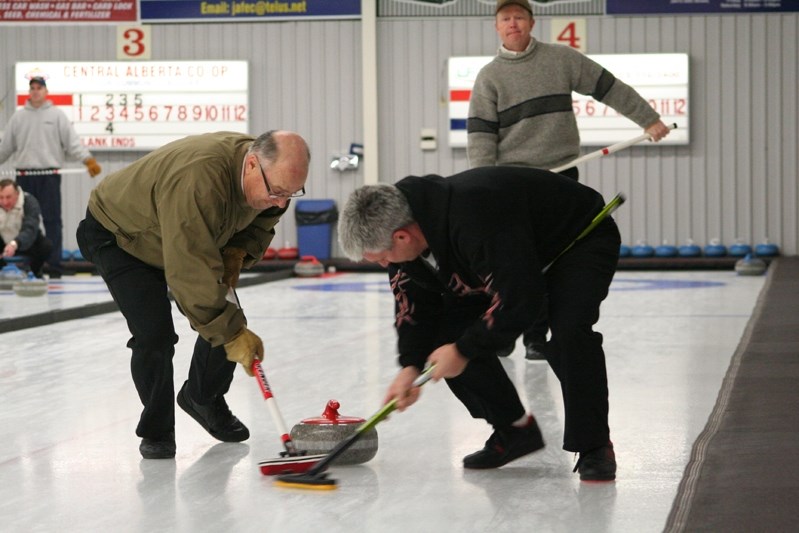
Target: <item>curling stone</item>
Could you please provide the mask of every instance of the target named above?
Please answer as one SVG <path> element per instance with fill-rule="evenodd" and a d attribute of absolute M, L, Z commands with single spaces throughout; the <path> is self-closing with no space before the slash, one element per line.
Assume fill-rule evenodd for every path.
<path fill-rule="evenodd" d="M 655 257 L 676 257 L 678 254 L 678 250 L 676 246 L 670 244 L 664 240 L 662 245 L 655 248 Z"/>
<path fill-rule="evenodd" d="M 335 400 L 330 400 L 321 416 L 305 419 L 291 429 L 290 435 L 297 448 L 305 451 L 309 454 L 327 454 L 341 441 L 353 435 L 355 431 L 365 420 L 361 418 L 344 416 L 339 415 L 338 410 L 340 406 L 339 402 Z M 378 447 L 378 437 L 376 429 L 372 428 L 364 433 L 351 447 L 344 452 L 333 462 L 340 465 L 365 463 L 376 455 Z"/>
<path fill-rule="evenodd" d="M 735 257 L 739 257 L 743 258 L 752 253 L 752 247 L 738 239 L 735 243 L 730 246 L 728 252 L 730 256 Z"/>
<path fill-rule="evenodd" d="M 702 253 L 701 248 L 697 245 L 690 239 L 688 239 L 687 244 L 683 245 L 678 248 L 678 255 L 681 257 L 700 257 Z"/>
<path fill-rule="evenodd" d="M 303 256 L 300 261 L 295 264 L 294 269 L 295 274 L 300 277 L 314 277 L 321 276 L 325 270 L 324 265 L 317 260 L 315 256 Z"/>
<path fill-rule="evenodd" d="M 654 248 L 646 243 L 645 241 L 639 241 L 632 249 L 632 257 L 650 257 L 654 256 L 655 252 Z"/>
<path fill-rule="evenodd" d="M 737 261 L 735 265 L 735 270 L 738 275 L 751 275 L 749 276 L 762 275 L 766 270 L 766 263 L 761 259 L 753 258 L 751 254 L 747 254 L 745 257 Z"/>
<path fill-rule="evenodd" d="M 775 257 L 779 255 L 779 249 L 777 245 L 772 243 L 769 243 L 767 238 L 763 243 L 757 244 L 755 247 L 755 254 L 759 257 Z"/>
<path fill-rule="evenodd" d="M 10 264 L 5 266 L 4 266 L 0 272 L 0 290 L 12 290 L 15 283 L 19 282 L 25 278 L 23 271 L 19 269 L 16 265 Z"/>
<path fill-rule="evenodd" d="M 48 284 L 47 280 L 36 278 L 33 273 L 29 273 L 27 279 L 23 279 L 18 281 L 13 284 L 13 291 L 19 296 L 40 296 L 46 294 L 48 290 Z"/>
<path fill-rule="evenodd" d="M 727 247 L 720 243 L 719 239 L 711 239 L 708 245 L 705 246 L 704 251 L 705 256 L 710 257 L 723 257 L 727 255 Z"/>
<path fill-rule="evenodd" d="M 263 258 L 261 259 L 267 260 L 271 260 L 275 259 L 277 255 L 277 251 L 273 248 L 272 247 L 268 247 L 264 253 Z"/>
<path fill-rule="evenodd" d="M 622 257 L 628 257 L 632 254 L 631 247 L 629 246 L 624 244 L 620 244 L 620 251 L 619 256 Z"/>

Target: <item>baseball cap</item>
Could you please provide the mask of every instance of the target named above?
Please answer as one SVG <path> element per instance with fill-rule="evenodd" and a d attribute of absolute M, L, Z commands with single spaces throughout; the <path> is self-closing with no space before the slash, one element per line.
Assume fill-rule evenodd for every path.
<path fill-rule="evenodd" d="M 44 78 L 40 76 L 35 76 L 37 77 L 32 77 L 29 82 L 29 85 L 35 83 L 37 83 L 44 87 L 46 87 L 46 82 Z"/>
<path fill-rule="evenodd" d="M 516 5 L 525 9 L 532 15 L 532 9 L 530 5 L 528 0 L 498 0 L 495 12 L 495 14 L 505 7 L 511 5 Z"/>

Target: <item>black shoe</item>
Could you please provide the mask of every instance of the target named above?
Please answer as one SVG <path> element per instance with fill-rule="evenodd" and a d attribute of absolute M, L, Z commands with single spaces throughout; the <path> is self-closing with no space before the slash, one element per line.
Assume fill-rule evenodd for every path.
<path fill-rule="evenodd" d="M 526 352 L 525 360 L 530 361 L 546 361 L 546 357 L 544 353 L 545 343 L 535 342 L 530 343 L 525 345 Z"/>
<path fill-rule="evenodd" d="M 515 344 L 512 344 L 508 346 L 497 351 L 495 354 L 498 357 L 506 357 L 510 355 L 514 350 L 515 348 Z"/>
<path fill-rule="evenodd" d="M 148 459 L 167 459 L 174 458 L 176 453 L 176 446 L 174 432 L 173 432 L 164 439 L 155 439 L 143 438 L 139 447 L 139 450 L 143 458 Z"/>
<path fill-rule="evenodd" d="M 608 442 L 608 444 L 587 452 L 581 452 L 573 472 L 579 472 L 581 481 L 610 481 L 615 480 L 617 466 L 612 442 Z"/>
<path fill-rule="evenodd" d="M 193 418 L 216 439 L 225 442 L 240 442 L 248 439 L 250 435 L 247 427 L 236 418 L 229 409 L 223 397 L 217 397 L 210 405 L 202 405 L 195 402 L 191 399 L 186 391 L 185 382 L 177 396 L 177 403 L 183 410 Z"/>
<path fill-rule="evenodd" d="M 464 468 L 473 469 L 488 469 L 500 467 L 514 460 L 543 448 L 544 444 L 540 430 L 534 418 L 530 415 L 528 424 L 521 428 L 514 427 L 502 428 L 496 428 L 485 444 L 484 448 L 463 458 Z"/>

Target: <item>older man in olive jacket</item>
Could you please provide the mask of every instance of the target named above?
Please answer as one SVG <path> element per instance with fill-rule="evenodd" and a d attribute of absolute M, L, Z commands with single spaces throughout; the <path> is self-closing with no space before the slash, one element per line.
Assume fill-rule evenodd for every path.
<path fill-rule="evenodd" d="M 163 146 L 122 170 L 108 176 L 92 191 L 85 219 L 79 225 L 77 236 L 82 255 L 94 263 L 127 321 L 132 336 L 129 341 L 133 379 L 144 408 L 135 434 L 142 438 L 140 452 L 144 458 L 170 458 L 175 456 L 173 364 L 174 346 L 177 341 L 166 288 L 170 289 L 178 306 L 198 334 L 188 378 L 177 395 L 177 403 L 215 438 L 225 442 L 240 442 L 250 437 L 247 428 L 232 414 L 223 397 L 231 384 L 236 361 L 251 375 L 252 362 L 263 357 L 262 339 L 248 329 L 242 309 L 230 299 L 241 269 L 257 263 L 272 240 L 275 226 L 286 210 L 292 197 L 303 196 L 310 158 L 307 143 L 296 133 L 272 130 L 256 138 L 228 131 L 188 137 Z"/>

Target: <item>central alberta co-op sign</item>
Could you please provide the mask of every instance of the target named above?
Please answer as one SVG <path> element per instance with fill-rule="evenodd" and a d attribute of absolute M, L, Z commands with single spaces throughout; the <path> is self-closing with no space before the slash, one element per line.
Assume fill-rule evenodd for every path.
<path fill-rule="evenodd" d="M 686 145 L 689 141 L 689 63 L 687 54 L 610 54 L 588 56 L 633 88 L 658 112 L 665 123 L 676 123 L 678 128 L 657 144 Z M 573 93 L 573 106 L 583 146 L 602 146 L 626 140 L 641 134 L 640 127 L 613 109 L 587 96 Z M 449 111 L 449 145 L 454 148 L 464 148 L 467 144 L 467 122 L 470 96 L 477 75 L 484 65 L 492 60 L 494 56 L 449 57 L 448 67 Z"/>

